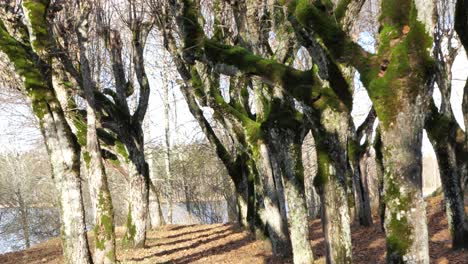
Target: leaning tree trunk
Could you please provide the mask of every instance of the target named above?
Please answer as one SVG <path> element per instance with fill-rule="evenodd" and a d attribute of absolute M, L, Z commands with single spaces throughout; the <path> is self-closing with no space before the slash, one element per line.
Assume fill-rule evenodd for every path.
<path fill-rule="evenodd" d="M 54 182 L 59 192 L 58 196 L 61 214 L 61 237 L 65 263 L 74 264 L 83 264 L 92 263 L 91 255 L 89 249 L 86 233 L 84 210 L 81 187 L 80 166 L 79 158 L 80 154 L 79 147 L 75 140 L 73 135 L 70 130 L 62 113 L 57 108 L 55 113 L 48 113 L 43 116 L 43 132 L 49 154 L 54 178 Z M 69 153 L 65 157 L 63 153 Z"/>
<path fill-rule="evenodd" d="M 0 16 L 0 51 L 4 53 L 12 63 L 15 71 L 21 79 L 25 91 L 32 105 L 33 112 L 39 120 L 40 128 L 44 138 L 51 165 L 54 182 L 58 192 L 58 198 L 61 215 L 61 237 L 65 263 L 82 264 L 92 263 L 85 229 L 84 209 L 81 189 L 80 166 L 80 150 L 75 137 L 66 121 L 63 111 L 53 89 L 50 65 L 45 62 L 50 62 L 50 54 L 48 54 L 49 36 L 45 12 L 47 11 L 48 1 L 37 2 L 28 0 L 22 2 L 24 12 L 29 15 L 34 7 L 35 19 L 27 21 L 28 32 L 23 32 L 21 41 L 17 40 L 7 29 L 4 23 L 10 23 L 22 29 L 27 26 L 20 20 L 7 20 Z M 24 40 L 30 44 L 23 44 Z"/>
<path fill-rule="evenodd" d="M 87 103 L 87 137 L 86 150 L 83 154 L 87 169 L 89 179 L 91 198 L 94 216 L 94 238 L 95 242 L 94 249 L 94 263 L 101 264 L 116 263 L 115 246 L 115 235 L 114 214 L 110 191 L 108 186 L 107 177 L 103 162 L 100 145 L 98 139 L 96 114 L 95 109 L 97 109 L 94 93 L 96 89 L 95 83 L 92 79 L 91 70 L 87 56 L 88 48 L 88 19 L 89 13 L 85 10 L 80 10 L 84 12 L 81 16 L 80 23 L 76 30 L 78 38 L 81 75 L 82 75 L 84 92 Z M 86 6 L 81 6 L 81 9 L 86 9 Z"/>

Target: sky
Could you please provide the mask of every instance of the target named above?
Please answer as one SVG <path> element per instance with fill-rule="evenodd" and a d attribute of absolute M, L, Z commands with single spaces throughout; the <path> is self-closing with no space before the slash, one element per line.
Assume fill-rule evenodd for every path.
<path fill-rule="evenodd" d="M 21 100 L 13 104 L 0 103 L 0 152 L 11 151 L 27 151 L 42 141 L 40 132 L 35 124 L 31 124 L 31 120 L 35 119 L 30 110 Z M 170 90 L 171 120 L 170 124 L 171 136 L 171 145 L 202 140 L 204 136 L 190 112 L 180 91 L 176 80 L 177 76 L 172 76 L 171 80 L 174 87 Z M 164 137 L 164 119 L 161 89 L 163 83 L 161 76 L 160 60 L 147 61 L 147 72 L 149 76 L 151 88 L 149 107 L 145 120 L 149 125 L 149 131 L 145 137 L 145 141 L 151 145 L 162 145 Z M 468 62 L 463 50 L 455 60 L 453 67 L 453 86 L 451 100 L 455 116 L 461 127 L 464 128 L 461 103 L 465 81 L 468 75 Z M 358 73 L 355 79 L 355 90 L 352 114 L 356 125 L 362 124 L 372 104 L 364 87 L 360 84 Z M 363 32 L 359 37 L 358 42 L 370 52 L 374 52 L 374 44 L 371 36 Z M 430 155 L 434 152 L 425 134 L 424 133 L 423 152 Z M 155 50 L 147 49 L 145 58 L 160 58 L 156 47 Z M 0 99 L 10 95 L 3 91 L 0 85 Z M 440 98 L 435 90 L 436 103 Z M 209 116 L 210 110 L 205 109 Z"/>

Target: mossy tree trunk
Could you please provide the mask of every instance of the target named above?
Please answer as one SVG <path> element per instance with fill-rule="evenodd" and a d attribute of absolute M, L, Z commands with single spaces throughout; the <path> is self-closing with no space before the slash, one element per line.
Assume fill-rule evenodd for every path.
<path fill-rule="evenodd" d="M 378 74 L 369 82 L 369 93 L 379 118 L 382 143 L 383 162 L 385 167 L 384 175 L 385 227 L 387 247 L 387 263 L 429 263 L 428 235 L 425 204 L 422 194 L 422 156 L 421 152 L 422 132 L 431 92 L 428 85 L 433 64 L 429 56 L 428 50 L 432 44 L 427 28 L 431 26 L 428 21 L 420 21 L 423 12 L 430 9 L 432 5 L 414 1 L 399 1 L 397 5 L 393 2 L 382 1 L 382 14 L 380 20 L 383 27 L 380 34 L 381 42 L 379 49 L 379 60 L 381 64 L 378 73 L 368 73 L 368 75 Z"/>
<path fill-rule="evenodd" d="M 439 166 L 441 179 L 445 202 L 447 219 L 449 224 L 449 229 L 452 236 L 452 247 L 456 249 L 461 248 L 468 248 L 468 224 L 464 207 L 464 199 L 462 185 L 462 177 L 464 168 L 465 158 L 468 154 L 465 147 L 465 134 L 461 129 L 458 124 L 453 113 L 450 99 L 452 90 L 452 66 L 458 52 L 459 46 L 451 45 L 454 40 L 455 29 L 446 23 L 445 17 L 448 13 L 452 13 L 451 6 L 437 5 L 437 11 L 438 19 L 434 34 L 434 47 L 433 51 L 436 62 L 436 69 L 435 80 L 441 93 L 441 104 L 438 110 L 434 104 L 431 104 L 431 109 L 425 125 L 429 138 L 433 144 Z M 447 40 L 447 47 L 443 47 Z"/>
<path fill-rule="evenodd" d="M 312 3 L 300 0 L 287 3 L 304 31 L 320 36 L 333 57 L 338 61 L 350 63 L 360 72 L 361 80 L 366 87 L 380 121 L 385 169 L 384 180 L 384 190 L 386 206 L 385 223 L 387 242 L 387 263 L 409 262 L 414 263 L 429 263 L 427 227 L 424 202 L 421 191 L 421 142 L 424 119 L 431 93 L 430 85 L 433 62 L 430 57 L 429 50 L 432 45 L 431 35 L 433 2 L 407 0 L 391 1 L 383 0 L 381 4 L 380 29 L 380 44 L 377 54 L 369 54 L 347 36 L 340 28 L 340 17 L 334 20 Z M 344 1 L 344 7 L 350 2 Z"/>
<path fill-rule="evenodd" d="M 271 141 L 275 147 L 275 151 L 280 159 L 281 170 L 283 177 L 285 193 L 288 207 L 288 221 L 294 264 L 309 263 L 313 263 L 314 259 L 312 250 L 309 239 L 309 232 L 307 208 L 304 186 L 304 174 L 302 162 L 302 143 L 304 135 L 297 131 L 280 128 L 273 128 L 270 132 Z"/>
<path fill-rule="evenodd" d="M 65 263 L 80 263 L 87 264 L 92 262 L 85 230 L 84 211 L 81 188 L 80 167 L 80 148 L 66 120 L 59 102 L 56 97 L 52 84 L 51 65 L 52 57 L 49 53 L 51 46 L 46 15 L 50 2 L 45 0 L 41 1 L 32 1 L 28 0 L 22 2 L 22 8 L 25 16 L 24 21 L 13 13 L 15 3 L 1 3 L 7 13 L 18 19 L 8 20 L 0 16 L 0 51 L 4 53 L 11 62 L 17 74 L 22 80 L 24 89 L 31 102 L 33 111 L 39 121 L 41 131 L 43 135 L 51 163 L 54 182 L 57 189 L 60 208 L 61 224 L 61 237 Z M 14 34 L 9 29 L 20 29 Z M 19 36 L 20 40 L 15 38 Z"/>
<path fill-rule="evenodd" d="M 263 198 L 267 228 L 269 237 L 272 244 L 273 252 L 275 255 L 284 256 L 290 256 L 291 254 L 290 240 L 287 227 L 287 221 L 283 218 L 278 194 L 275 183 L 272 166 L 270 158 L 271 153 L 266 144 L 261 141 L 258 144 L 258 152 L 256 157 L 254 157 L 255 163 L 262 183 L 263 193 Z"/>
<path fill-rule="evenodd" d="M 146 230 L 148 218 L 149 190 L 149 170 L 145 158 L 144 145 L 143 122 L 148 106 L 150 87 L 145 69 L 144 56 L 144 51 L 146 40 L 152 25 L 141 18 L 132 16 L 127 23 L 132 33 L 132 41 L 133 59 L 132 63 L 139 86 L 138 103 L 132 115 L 126 99 L 133 94 L 134 90 L 132 82 L 126 78 L 122 56 L 123 44 L 119 32 L 103 22 L 99 21 L 100 32 L 109 51 L 115 85 L 115 92 L 107 89 L 102 92 L 114 98 L 114 103 L 107 99 L 103 94 L 99 94 L 98 108 L 110 113 L 110 118 L 102 118 L 100 121 L 104 128 L 111 131 L 117 136 L 112 142 L 120 163 L 125 165 L 128 172 L 129 180 L 128 214 L 125 226 L 126 230 L 123 240 L 125 246 L 137 248 L 144 247 L 146 238 Z"/>
<path fill-rule="evenodd" d="M 83 154 L 83 158 L 86 164 L 90 187 L 91 201 L 93 206 L 94 218 L 94 263 L 103 264 L 116 263 L 115 244 L 115 233 L 114 214 L 111 196 L 108 183 L 97 132 L 96 103 L 94 93 L 96 90 L 96 85 L 92 77 L 90 65 L 88 58 L 89 47 L 88 38 L 89 27 L 88 29 L 90 7 L 86 3 L 82 3 L 79 10 L 80 23 L 76 27 L 76 33 L 78 37 L 79 53 L 81 67 L 82 83 L 86 101 L 87 101 L 87 123 L 86 150 Z"/>
<path fill-rule="evenodd" d="M 434 113 L 429 125 L 426 126 L 430 140 L 433 144 L 439 166 L 446 210 L 450 233 L 452 236 L 452 247 L 456 249 L 468 247 L 468 224 L 464 207 L 464 200 L 463 191 L 461 187 L 461 174 L 457 165 L 459 164 L 458 159 L 462 157 L 466 157 L 467 153 L 463 153 L 464 155 L 459 156 L 460 151 L 457 151 L 457 144 L 465 142 L 457 142 L 457 134 L 463 133 L 454 119 L 445 119 L 448 117 Z"/>
<path fill-rule="evenodd" d="M 326 107 L 320 115 L 322 120 L 317 120 L 314 124 L 313 132 L 316 144 L 318 165 L 318 174 L 315 179 L 314 184 L 319 191 L 322 203 L 322 222 L 325 238 L 327 257 L 327 263 L 352 263 L 352 256 L 351 233 L 350 226 L 351 222 L 349 212 L 346 174 L 347 168 L 346 150 L 347 126 L 347 115 L 336 112 L 331 108 Z"/>

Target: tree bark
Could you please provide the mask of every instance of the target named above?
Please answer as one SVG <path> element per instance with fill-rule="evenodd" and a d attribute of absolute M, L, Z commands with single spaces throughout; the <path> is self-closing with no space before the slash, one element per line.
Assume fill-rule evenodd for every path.
<path fill-rule="evenodd" d="M 355 212 L 356 210 L 355 216 L 361 226 L 368 226 L 372 225 L 372 215 L 371 211 L 369 194 L 365 186 L 360 165 L 361 147 L 359 144 L 355 130 L 352 124 L 352 119 L 349 122 L 350 125 L 348 139 L 348 157 L 349 171 L 352 175 L 352 182 L 354 194 Z"/>
<path fill-rule="evenodd" d="M 128 212 L 125 226 L 126 230 L 122 241 L 126 247 L 140 248 L 144 247 L 146 240 L 146 229 L 148 217 L 149 191 L 149 181 L 148 168 L 144 158 L 144 153 L 136 152 L 133 162 L 126 163 L 128 169 L 130 182 L 129 183 L 129 193 Z"/>
<path fill-rule="evenodd" d="M 308 211 L 308 215 L 310 219 L 315 219 L 320 216 L 320 210 L 321 204 L 320 197 L 314 186 L 313 182 L 316 176 L 317 172 L 317 156 L 316 152 L 315 141 L 313 138 L 312 133 L 309 132 L 306 136 L 303 143 L 302 148 L 303 157 L 304 177 L 305 194 L 306 198 Z"/>
<path fill-rule="evenodd" d="M 97 108 L 94 93 L 96 90 L 96 85 L 92 79 L 91 70 L 88 59 L 88 29 L 89 6 L 83 3 L 80 7 L 80 24 L 77 26 L 76 31 L 78 37 L 79 51 L 84 92 L 87 103 L 87 123 L 86 150 L 83 154 L 87 169 L 90 187 L 91 200 L 93 208 L 94 218 L 94 238 L 95 242 L 94 253 L 94 263 L 101 264 L 116 263 L 115 246 L 115 235 L 114 214 L 111 196 L 107 181 L 107 177 L 102 158 L 100 145 L 98 139 L 96 114 L 95 109 Z"/>
<path fill-rule="evenodd" d="M 348 117 L 344 115 L 327 108 L 322 113 L 322 118 L 321 125 L 312 130 L 314 135 L 317 150 L 318 166 L 318 174 L 314 183 L 318 189 L 321 197 L 322 205 L 322 223 L 325 236 L 325 240 L 327 252 L 327 263 L 352 263 L 352 251 L 350 221 L 348 202 L 346 178 L 347 162 L 345 149 L 346 147 L 347 121 Z"/>
<path fill-rule="evenodd" d="M 452 236 L 452 247 L 455 249 L 468 248 L 468 223 L 464 207 L 464 196 L 461 184 L 461 170 L 458 159 L 463 159 L 467 154 L 462 150 L 464 142 L 457 142 L 457 140 L 463 140 L 457 134 L 462 135 L 463 133 L 449 111 L 444 114 L 437 113 L 437 109 L 433 106 L 432 115 L 426 123 L 426 128 L 432 144 L 433 144 L 439 166 L 447 217 L 450 233 Z"/>
<path fill-rule="evenodd" d="M 293 255 L 293 260 L 295 264 L 304 264 L 313 263 L 314 259 L 312 249 L 309 240 L 309 232 L 306 201 L 305 197 L 304 182 L 304 170 L 302 162 L 302 135 L 298 135 L 297 131 L 293 131 L 284 129 L 272 129 L 271 134 L 271 141 L 275 147 L 275 151 L 281 161 L 280 163 L 285 189 L 286 198 L 288 206 L 288 222 Z"/>
<path fill-rule="evenodd" d="M 15 21 L 15 26 L 26 30 L 21 41 L 14 38 L 8 31 L 4 21 L 8 23 L 12 22 L 0 16 L 0 50 L 5 53 L 13 65 L 17 74 L 21 77 L 26 94 L 30 98 L 34 114 L 39 120 L 40 128 L 43 135 L 51 164 L 54 182 L 58 192 L 58 197 L 61 215 L 61 237 L 65 263 L 87 264 L 92 262 L 85 230 L 84 211 L 81 188 L 80 167 L 80 150 L 75 137 L 66 121 L 63 111 L 53 89 L 50 64 L 50 56 L 47 52 L 50 45 L 48 26 L 45 18 L 49 1 L 37 2 L 28 0 L 21 3 L 26 16 L 33 11 L 29 8 L 34 7 L 36 17 L 25 25 L 22 21 Z M 23 45 L 22 40 L 29 43 Z"/>
<path fill-rule="evenodd" d="M 265 211 L 266 221 L 269 237 L 271 241 L 274 255 L 283 256 L 291 256 L 291 247 L 289 235 L 287 229 L 287 222 L 285 222 L 280 209 L 278 194 L 275 183 L 272 166 L 270 158 L 271 153 L 265 143 L 259 141 L 258 146 L 258 155 L 255 162 L 260 177 L 262 181 L 263 191 L 263 199 Z"/>

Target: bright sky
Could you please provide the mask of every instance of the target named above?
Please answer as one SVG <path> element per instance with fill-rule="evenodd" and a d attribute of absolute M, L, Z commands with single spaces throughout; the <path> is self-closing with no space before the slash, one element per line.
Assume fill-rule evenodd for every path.
<path fill-rule="evenodd" d="M 0 152 L 11 150 L 22 151 L 30 149 L 33 145 L 42 140 L 39 130 L 33 125 L 23 126 L 31 122 L 34 118 L 29 108 L 21 104 L 0 104 Z M 191 142 L 205 138 L 196 122 L 189 111 L 184 99 L 173 77 L 174 89 L 170 89 L 171 121 L 170 125 L 172 137 L 172 144 Z M 162 145 L 164 137 L 164 121 L 161 86 L 163 83 L 161 79 L 160 68 L 157 68 L 160 61 L 147 61 L 148 67 L 147 71 L 150 79 L 151 91 L 149 107 L 146 117 L 150 124 L 149 129 L 149 137 L 146 135 L 146 141 L 150 144 Z M 468 75 L 468 64 L 465 53 L 462 50 L 455 61 L 453 68 L 453 86 L 451 99 L 454 113 L 460 125 L 464 127 L 462 114 L 461 103 L 465 81 Z M 356 124 L 362 123 L 371 106 L 371 102 L 364 87 L 359 83 L 357 75 L 355 82 L 357 87 L 354 97 L 354 104 L 352 113 Z M 373 53 L 373 42 L 372 38 L 364 33 L 360 35 L 359 41 L 361 45 Z M 424 154 L 429 154 L 433 152 L 426 135 L 424 135 L 423 150 Z M 151 50 L 147 52 L 146 58 L 154 58 L 159 56 L 153 56 L 152 52 L 156 52 Z M 5 93 L 0 91 L 0 97 L 9 96 Z"/>

